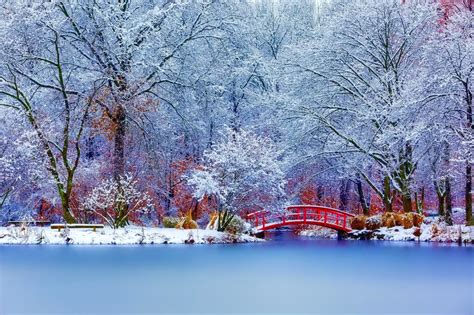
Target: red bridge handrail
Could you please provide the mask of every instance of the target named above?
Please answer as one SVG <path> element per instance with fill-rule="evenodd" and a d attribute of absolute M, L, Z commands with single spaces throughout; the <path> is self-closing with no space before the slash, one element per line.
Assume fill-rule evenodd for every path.
<path fill-rule="evenodd" d="M 349 219 L 355 216 L 354 215 L 334 208 L 312 205 L 294 205 L 287 207 L 282 213 L 273 213 L 266 210 L 262 210 L 250 213 L 246 216 L 247 220 L 254 222 L 254 227 L 259 231 L 263 231 L 280 227 L 294 225 L 318 225 L 346 232 L 351 231 Z"/>
<path fill-rule="evenodd" d="M 301 208 L 321 209 L 326 209 L 332 211 L 330 212 L 340 213 L 346 215 L 350 217 L 355 217 L 355 215 L 338 209 L 330 207 L 323 206 L 309 205 L 293 205 L 287 207 L 287 210 Z"/>

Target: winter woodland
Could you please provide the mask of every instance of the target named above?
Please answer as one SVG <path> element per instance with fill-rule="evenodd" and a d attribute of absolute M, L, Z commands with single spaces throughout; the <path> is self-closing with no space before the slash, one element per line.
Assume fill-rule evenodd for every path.
<path fill-rule="evenodd" d="M 453 224 L 453 208 L 467 209 L 457 223 L 472 224 L 472 184 L 474 156 L 473 87 L 474 75 L 474 2 L 468 0 L 450 1 L 404 0 L 260 1 L 84 0 L 1 0 L 0 8 L 0 223 L 28 218 L 71 223 L 104 223 L 116 229 L 127 225 L 162 226 L 164 218 L 189 215 L 203 228 L 216 212 L 221 230 L 236 217 L 258 210 L 280 211 L 288 204 L 318 204 L 366 215 L 389 211 L 436 212 L 449 224 Z"/>

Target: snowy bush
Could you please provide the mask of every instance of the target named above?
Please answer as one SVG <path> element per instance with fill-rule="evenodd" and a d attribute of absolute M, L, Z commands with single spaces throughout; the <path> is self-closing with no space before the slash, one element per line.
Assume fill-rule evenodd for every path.
<path fill-rule="evenodd" d="M 383 214 L 381 218 L 382 220 L 382 226 L 390 228 L 395 226 L 395 220 L 392 212 L 387 212 Z"/>
<path fill-rule="evenodd" d="M 244 220 L 239 216 L 235 215 L 227 226 L 225 230 L 227 232 L 238 235 L 239 234 L 245 233 L 249 231 L 251 227 L 249 223 Z"/>
<path fill-rule="evenodd" d="M 365 225 L 368 230 L 375 230 L 380 228 L 381 226 L 382 228 L 382 221 L 380 217 L 378 216 L 373 216 L 368 218 L 367 219 Z"/>
<path fill-rule="evenodd" d="M 177 229 L 198 229 L 199 227 L 195 220 L 192 218 L 192 214 L 190 210 L 184 217 L 181 217 L 177 225 L 176 226 Z"/>
<path fill-rule="evenodd" d="M 175 228 L 177 224 L 178 224 L 180 219 L 176 217 L 175 217 L 165 216 L 167 217 L 163 217 L 163 227 L 168 228 Z"/>
<path fill-rule="evenodd" d="M 351 228 L 355 230 L 362 230 L 365 228 L 366 222 L 366 217 L 362 215 L 358 215 L 360 216 L 355 216 L 351 221 Z"/>
<path fill-rule="evenodd" d="M 150 197 L 145 193 L 139 192 L 136 187 L 136 180 L 132 179 L 132 175 L 126 175 L 117 180 L 108 179 L 93 189 L 89 195 L 85 199 L 82 204 L 83 210 L 94 213 L 102 219 L 113 228 L 122 227 L 128 224 L 131 215 L 147 213 L 152 206 Z"/>
<path fill-rule="evenodd" d="M 403 225 L 404 229 L 409 229 L 413 227 L 413 217 L 408 213 L 403 216 Z"/>

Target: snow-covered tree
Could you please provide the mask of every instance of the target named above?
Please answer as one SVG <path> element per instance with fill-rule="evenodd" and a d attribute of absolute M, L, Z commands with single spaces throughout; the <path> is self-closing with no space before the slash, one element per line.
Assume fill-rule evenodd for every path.
<path fill-rule="evenodd" d="M 48 3 L 29 5 L 24 3 L 16 5 L 9 0 L 2 11 L 5 22 L 0 28 L 0 33 L 8 43 L 0 52 L 3 61 L 0 67 L 0 105 L 14 111 L 28 122 L 36 135 L 44 157 L 60 198 L 64 220 L 69 223 L 76 222 L 70 205 L 74 182 L 74 176 L 81 159 L 81 141 L 89 112 L 96 90 L 95 85 L 81 75 L 80 65 L 73 62 L 74 56 L 63 34 L 64 22 L 54 14 L 54 4 Z M 23 38 L 23 44 L 17 41 L 18 36 Z"/>
<path fill-rule="evenodd" d="M 184 68 L 183 64 L 190 62 L 188 46 L 198 43 L 207 45 L 209 41 L 219 39 L 227 22 L 218 9 L 223 5 L 213 2 L 179 1 L 161 1 L 157 2 L 143 1 L 76 1 L 58 1 L 55 7 L 57 14 L 67 21 L 67 37 L 71 45 L 81 57 L 83 70 L 87 71 L 89 75 L 105 85 L 98 105 L 113 140 L 113 149 L 114 177 L 123 176 L 126 171 L 126 143 L 129 130 L 128 126 L 142 128 L 141 120 L 147 112 L 153 112 L 159 103 L 179 112 L 176 103 L 183 89 L 192 85 L 187 79 L 193 79 L 192 70 Z"/>
<path fill-rule="evenodd" d="M 429 142 L 424 140 L 430 121 L 429 103 L 440 96 L 426 92 L 418 78 L 420 70 L 424 63 L 421 46 L 435 28 L 436 20 L 433 9 L 427 2 L 402 4 L 398 1 L 362 1 L 338 2 L 329 13 L 331 17 L 309 48 L 305 42 L 290 65 L 301 74 L 302 83 L 296 92 L 303 97 L 290 108 L 290 117 L 300 124 L 305 140 L 311 137 L 318 141 L 317 133 L 323 129 L 326 134 L 320 152 L 312 153 L 316 156 L 323 154 L 327 156 L 348 155 L 353 157 L 348 162 L 351 166 L 383 200 L 387 210 L 391 211 L 393 200 L 392 187 L 401 195 L 405 211 L 412 211 L 412 180 L 419 160 L 425 153 Z M 376 180 L 369 175 L 373 165 L 377 165 Z M 305 89 L 311 89 L 305 95 Z"/>
<path fill-rule="evenodd" d="M 236 131 L 229 128 L 223 132 L 221 140 L 204 153 L 204 168 L 193 171 L 186 180 L 194 189 L 194 197 L 201 199 L 205 196 L 214 196 L 218 202 L 219 220 L 218 229 L 223 231 L 231 221 L 236 213 L 248 207 L 259 207 L 266 210 L 277 211 L 282 204 L 282 198 L 284 194 L 285 175 L 281 168 L 281 153 L 269 138 L 257 135 L 250 131 L 242 130 Z"/>
<path fill-rule="evenodd" d="M 0 136 L 0 200 L 26 208 L 42 199 L 63 210 L 66 222 L 84 221 L 79 203 L 104 179 L 114 178 L 117 183 L 129 172 L 136 174 L 137 187 L 149 193 L 157 213 L 148 217 L 147 222 L 190 207 L 195 200 L 182 175 L 196 169 L 188 178 L 197 197 L 206 194 L 215 196 L 227 218 L 243 209 L 251 211 L 271 207 L 283 193 L 276 182 L 288 180 L 287 197 L 293 202 L 319 203 L 353 211 L 356 207 L 367 213 L 380 210 L 421 210 L 424 199 L 437 199 L 442 213 L 466 200 L 466 220 L 471 218 L 473 140 L 472 105 L 473 42 L 471 1 L 416 1 L 382 0 L 219 1 L 79 0 L 31 1 L 3 0 L 0 4 Z M 261 169 L 271 168 L 257 163 L 263 158 L 280 165 L 281 155 L 285 155 L 285 175 L 278 166 L 268 177 L 279 178 L 274 183 L 247 165 L 257 165 Z M 244 141 L 261 144 L 249 153 Z M 223 160 L 234 163 L 235 169 L 229 172 Z M 273 153 L 269 155 L 260 148 L 268 146 Z M 461 189 L 465 192 L 462 199 L 456 192 Z"/>
<path fill-rule="evenodd" d="M 432 39 L 430 52 L 432 56 L 431 67 L 433 71 L 432 78 L 440 91 L 448 96 L 443 107 L 448 127 L 459 139 L 461 145 L 458 151 L 461 156 L 454 158 L 464 164 L 466 221 L 469 224 L 474 224 L 472 217 L 473 198 L 472 169 L 473 165 L 474 113 L 473 95 L 474 91 L 474 18 L 473 7 L 467 4 L 454 6 L 439 32 Z"/>

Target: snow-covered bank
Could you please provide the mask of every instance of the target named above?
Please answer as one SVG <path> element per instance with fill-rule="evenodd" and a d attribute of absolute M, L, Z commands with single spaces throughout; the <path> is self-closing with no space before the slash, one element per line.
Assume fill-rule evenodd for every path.
<path fill-rule="evenodd" d="M 367 240 L 409 241 L 438 242 L 461 242 L 465 244 L 474 244 L 474 226 L 467 226 L 460 224 L 449 226 L 442 222 L 435 220 L 431 221 L 427 220 L 428 222 L 423 223 L 420 228 L 414 227 L 405 230 L 402 226 L 397 226 L 389 228 L 384 227 L 374 230 L 355 230 L 348 234 L 348 239 Z M 337 232 L 323 227 L 315 227 L 309 229 L 300 231 L 299 235 L 318 238 L 329 238 L 333 239 L 337 238 Z"/>
<path fill-rule="evenodd" d="M 128 227 L 116 230 L 106 227 L 95 232 L 90 229 L 75 229 L 63 230 L 59 232 L 48 227 L 0 227 L 0 244 L 71 244 L 94 245 L 119 245 L 142 244 L 201 244 L 258 242 L 263 240 L 244 234 L 236 235 L 210 230 L 192 229 L 194 230 L 184 230 L 168 228 L 156 228 Z"/>
<path fill-rule="evenodd" d="M 474 244 L 474 227 L 456 224 L 457 225 L 448 226 L 442 223 L 429 223 L 427 224 L 422 224 L 420 228 L 413 227 L 408 229 L 399 226 L 390 228 L 384 227 L 374 230 L 362 230 L 349 233 L 349 238 L 358 239 L 383 240 L 396 241 L 413 241 L 436 242 L 457 242 L 467 244 Z"/>

